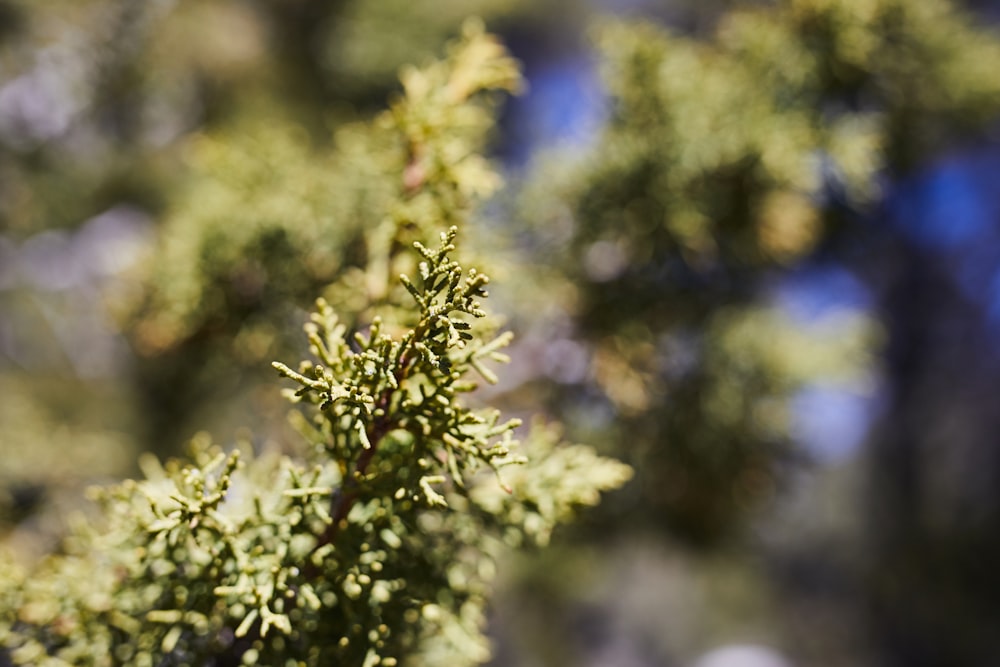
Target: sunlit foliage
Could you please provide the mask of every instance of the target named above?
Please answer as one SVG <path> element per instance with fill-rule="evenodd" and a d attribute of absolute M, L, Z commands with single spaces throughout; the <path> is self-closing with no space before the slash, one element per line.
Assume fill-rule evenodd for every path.
<path fill-rule="evenodd" d="M 365 150 L 337 153 L 346 171 L 352 157 L 364 156 L 371 177 L 338 183 L 361 204 L 310 198 L 311 183 L 297 180 L 294 169 L 278 181 L 262 179 L 260 162 L 236 158 L 223 186 L 209 181 L 206 208 L 193 208 L 166 229 L 169 277 L 160 277 L 162 302 L 150 322 L 150 347 L 174 345 L 188 326 L 204 326 L 208 303 L 246 284 L 233 282 L 250 250 L 275 248 L 274 256 L 255 254 L 257 286 L 282 285 L 274 300 L 294 300 L 301 292 L 334 279 L 305 330 L 312 359 L 292 367 L 275 361 L 278 372 L 298 385 L 288 396 L 304 408 L 292 421 L 302 441 L 257 454 L 249 445 L 227 451 L 204 434 L 192 441 L 190 459 L 161 464 L 149 454 L 141 462 L 146 479 L 95 490 L 100 516 L 73 529 L 60 552 L 31 567 L 5 567 L 1 585 L 0 643 L 16 665 L 294 664 L 322 665 L 479 664 L 491 655 L 482 630 L 497 556 L 505 546 L 546 543 L 555 525 L 628 479 L 631 469 L 582 446 L 561 444 L 555 428 L 536 423 L 520 448 L 514 436 L 520 420 L 502 418 L 495 409 L 469 407 L 478 382 L 497 382 L 495 369 L 511 336 L 486 320 L 487 275 L 454 259 L 471 200 L 493 192 L 499 181 L 477 150 L 492 117 L 479 92 L 517 88 L 520 74 L 506 52 L 477 22 L 469 22 L 444 61 L 402 72 L 404 95 L 368 126 L 352 129 Z M 352 246 L 334 233 L 338 216 L 353 217 L 360 257 L 337 259 Z M 253 193 L 250 221 L 227 217 L 241 188 Z M 330 272 L 305 278 L 301 288 L 285 274 L 307 275 L 311 266 Z M 232 160 L 233 152 L 208 146 L 208 159 Z"/>

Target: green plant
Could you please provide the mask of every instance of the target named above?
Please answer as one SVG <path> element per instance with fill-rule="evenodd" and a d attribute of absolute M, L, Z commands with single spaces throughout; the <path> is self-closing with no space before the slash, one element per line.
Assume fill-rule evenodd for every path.
<path fill-rule="evenodd" d="M 472 199 L 496 188 L 496 177 L 475 150 L 492 117 L 474 97 L 483 91 L 517 87 L 515 64 L 477 23 L 469 23 L 449 60 L 404 73 L 405 96 L 369 130 L 383 148 L 382 174 L 392 194 L 379 200 L 368 223 L 357 229 L 364 251 L 361 261 L 341 270 L 305 328 L 312 359 L 293 368 L 277 362 L 274 367 L 298 386 L 288 397 L 301 407 L 291 415 L 302 441 L 257 450 L 248 441 L 227 450 L 204 435 L 192 440 L 190 458 L 161 464 L 149 454 L 141 462 L 146 478 L 95 491 L 99 512 L 72 528 L 61 550 L 32 568 L 5 566 L 0 577 L 0 642 L 12 662 L 23 665 L 456 665 L 481 663 L 490 655 L 482 629 L 497 554 L 508 546 L 546 543 L 555 525 L 630 477 L 630 469 L 583 446 L 560 444 L 558 430 L 537 422 L 517 445 L 518 420 L 504 420 L 496 410 L 473 406 L 478 381 L 496 382 L 493 369 L 512 337 L 489 320 L 482 304 L 489 278 L 457 261 L 459 227 L 466 225 Z M 287 231 L 308 230 L 307 220 Z"/>

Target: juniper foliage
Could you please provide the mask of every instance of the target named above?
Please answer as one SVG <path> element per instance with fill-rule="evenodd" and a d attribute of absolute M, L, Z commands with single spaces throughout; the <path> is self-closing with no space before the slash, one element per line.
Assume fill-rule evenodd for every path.
<path fill-rule="evenodd" d="M 173 432 L 198 407 L 191 402 L 207 393 L 223 403 L 225 398 L 211 393 L 211 388 L 237 376 L 247 385 L 255 385 L 268 358 L 296 349 L 283 324 L 322 294 L 346 319 L 371 317 L 367 310 L 391 308 L 399 288 L 392 276 L 415 268 L 404 250 L 415 240 L 426 240 L 453 223 L 461 223 L 475 206 L 498 189 L 502 181 L 482 153 L 494 127 L 500 96 L 522 86 L 517 64 L 478 21 L 470 21 L 442 60 L 401 71 L 402 93 L 374 121 L 344 123 L 333 132 L 331 152 L 310 149 L 308 138 L 285 123 L 248 121 L 226 131 L 197 137 L 191 143 L 191 178 L 163 223 L 161 239 L 151 260 L 135 278 L 143 287 L 119 307 L 124 325 L 145 360 L 137 388 L 163 417 L 151 437 Z"/>
<path fill-rule="evenodd" d="M 404 73 L 405 95 L 370 130 L 395 146 L 382 169 L 395 182 L 379 216 L 358 230 L 367 253 L 325 291 L 305 329 L 311 358 L 293 367 L 276 361 L 273 368 L 296 386 L 285 393 L 298 407 L 291 419 L 302 441 L 256 451 L 250 443 L 224 449 L 205 435 L 193 439 L 189 457 L 161 463 L 149 454 L 141 462 L 146 478 L 96 490 L 97 516 L 77 523 L 60 549 L 33 568 L 6 562 L 0 577 L 0 644 L 14 665 L 364 665 L 480 664 L 490 656 L 482 627 L 497 555 L 508 546 L 546 543 L 556 525 L 629 478 L 631 469 L 584 446 L 563 444 L 557 428 L 536 422 L 518 447 L 519 421 L 476 405 L 473 393 L 481 381 L 493 382 L 511 336 L 491 322 L 484 307 L 489 277 L 457 261 L 460 229 L 467 221 L 470 199 L 496 187 L 495 177 L 464 136 L 476 137 L 491 117 L 469 98 L 483 89 L 515 87 L 518 75 L 502 47 L 471 22 L 448 60 Z"/>

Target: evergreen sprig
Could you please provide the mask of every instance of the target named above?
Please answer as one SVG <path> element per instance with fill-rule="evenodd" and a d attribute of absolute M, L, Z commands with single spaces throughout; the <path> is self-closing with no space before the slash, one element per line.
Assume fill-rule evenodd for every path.
<path fill-rule="evenodd" d="M 467 377 L 473 369 L 493 383 L 497 376 L 483 364 L 483 359 L 507 360 L 500 351 L 512 338 L 505 333 L 485 341 L 474 334 L 470 320 L 486 317 L 479 300 L 487 296 L 488 277 L 474 268 L 467 271 L 451 258 L 458 230 L 454 226 L 441 235 L 436 251 L 416 242 L 412 245 L 421 258 L 417 283 L 403 273 L 399 279 L 412 298 L 417 321 L 397 339 L 384 331 L 383 319 L 375 317 L 365 333 L 354 332 L 348 344 L 347 331 L 327 302 L 320 300 L 306 331 L 315 360 L 301 363 L 298 372 L 279 362 L 272 364 L 283 375 L 300 384 L 294 399 L 307 401 L 317 408 L 312 425 L 324 453 L 336 460 L 346 483 L 332 498 L 330 513 L 333 520 L 322 542 L 329 542 L 361 494 L 389 490 L 394 498 L 422 499 L 429 505 L 446 505 L 445 497 L 433 487 L 446 482 L 464 488 L 466 476 L 482 466 L 496 468 L 519 459 L 511 455 L 511 433 L 520 423 L 519 419 L 500 421 L 499 412 L 470 410 L 456 399 L 460 394 L 473 391 L 477 385 Z M 390 433 L 397 444 L 401 438 L 413 443 L 408 461 L 398 461 L 386 471 L 369 471 Z"/>
<path fill-rule="evenodd" d="M 465 222 L 468 212 L 462 192 L 471 172 L 460 166 L 475 156 L 446 154 L 434 163 L 408 161 L 401 169 L 403 186 L 386 222 L 367 229 L 368 262 L 330 286 L 337 308 L 321 298 L 305 330 L 312 358 L 293 368 L 278 362 L 274 367 L 298 386 L 288 397 L 299 406 L 292 419 L 308 445 L 255 454 L 249 445 L 226 451 L 204 435 L 193 440 L 190 459 L 161 464 L 151 456 L 141 461 L 146 478 L 97 491 L 100 514 L 74 531 L 63 552 L 31 570 L 1 576 L 0 646 L 17 665 L 351 665 L 473 665 L 490 657 L 483 627 L 497 553 L 527 541 L 541 544 L 573 508 L 594 503 L 598 492 L 623 484 L 631 469 L 582 447 L 554 443 L 551 430 L 534 428 L 527 433 L 526 454 L 537 444 L 537 457 L 519 455 L 514 434 L 521 421 L 502 418 L 498 410 L 470 407 L 465 398 L 482 381 L 497 382 L 491 363 L 505 362 L 510 333 L 496 334 L 483 307 L 489 281 L 486 274 L 455 261 L 459 229 L 451 225 L 433 246 L 423 244 L 432 224 Z M 393 109 L 455 107 L 482 86 L 503 85 L 512 64 L 474 24 L 452 55 L 458 64 L 428 68 L 423 88 Z M 502 467 L 519 462 L 517 480 L 538 479 L 504 485 L 498 478 Z M 406 180 L 417 163 L 432 166 L 419 182 Z M 425 151 L 439 143 L 443 127 L 425 137 Z M 386 276 L 402 270 L 395 288 Z M 557 472 L 561 460 L 572 476 Z"/>

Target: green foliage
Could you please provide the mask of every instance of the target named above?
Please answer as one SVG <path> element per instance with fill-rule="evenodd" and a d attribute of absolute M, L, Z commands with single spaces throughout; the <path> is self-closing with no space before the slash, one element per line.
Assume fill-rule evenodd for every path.
<path fill-rule="evenodd" d="M 286 240 L 260 267 L 264 282 L 303 290 L 324 275 L 298 281 L 279 278 L 294 267 L 328 266 L 327 255 L 345 251 L 344 233 L 356 234 L 363 252 L 352 261 L 332 262 L 337 277 L 305 328 L 312 358 L 293 368 L 276 362 L 278 373 L 298 384 L 287 396 L 302 408 L 291 418 L 303 441 L 255 454 L 249 443 L 227 452 L 203 435 L 192 441 L 190 459 L 161 464 L 151 455 L 142 460 L 145 479 L 94 491 L 101 510 L 94 520 L 74 526 L 61 550 L 34 567 L 5 569 L 0 577 L 0 642 L 16 665 L 478 665 L 490 656 L 483 636 L 484 613 L 496 568 L 494 558 L 507 546 L 547 542 L 554 527 L 580 506 L 596 504 L 600 492 L 622 485 L 632 471 L 586 447 L 561 444 L 554 428 L 536 424 L 520 447 L 514 437 L 520 422 L 472 404 L 478 381 L 497 382 L 493 364 L 508 360 L 502 351 L 511 335 L 490 323 L 481 301 L 487 296 L 488 276 L 455 260 L 459 224 L 465 225 L 471 200 L 489 193 L 498 185 L 477 150 L 492 122 L 488 107 L 473 97 L 483 90 L 516 89 L 517 68 L 494 39 L 468 23 L 462 40 L 449 51 L 449 60 L 403 73 L 404 96 L 369 127 L 351 130 L 365 148 L 339 154 L 343 170 L 363 155 L 375 166 L 376 183 L 354 192 L 350 180 L 340 185 L 362 200 L 364 209 L 336 198 L 310 200 L 293 159 L 290 174 L 265 188 L 261 163 L 236 157 L 226 185 L 211 182 L 203 211 L 192 202 L 187 210 L 198 222 L 167 229 L 167 239 L 187 237 L 170 268 L 182 283 L 171 293 L 164 277 L 162 293 L 189 309 L 164 309 L 181 326 L 155 324 L 174 336 L 215 310 L 203 305 L 233 286 L 233 274 L 249 248 L 271 246 L 278 231 Z M 236 232 L 220 236 L 234 189 L 253 193 L 257 216 Z M 356 226 L 338 236 L 334 200 L 347 211 L 365 210 Z M 437 244 L 422 244 L 444 226 Z M 310 252 L 328 253 L 313 263 Z"/>
<path fill-rule="evenodd" d="M 725 16 L 711 42 L 673 35 L 646 23 L 608 23 L 598 33 L 614 111 L 592 167 L 579 180 L 577 248 L 604 241 L 591 258 L 591 281 L 619 283 L 634 275 L 639 281 L 661 257 L 675 258 L 700 274 L 792 261 L 811 251 L 825 230 L 823 203 L 831 188 L 841 190 L 850 206 L 861 206 L 877 192 L 876 174 L 885 166 L 904 167 L 903 152 L 915 159 L 935 146 L 924 141 L 941 141 L 942 120 L 983 122 L 1000 103 L 1000 82 L 994 72 L 981 70 L 999 47 L 993 35 L 975 29 L 944 3 L 889 0 L 870 2 L 804 0 L 783 3 L 777 8 L 738 9 Z M 939 128 L 932 132 L 911 132 L 924 123 Z M 624 315 L 641 319 L 647 313 L 632 311 Z"/>
<path fill-rule="evenodd" d="M 723 14 L 708 35 L 686 36 L 640 21 L 606 21 L 595 31 L 611 113 L 598 143 L 569 168 L 559 154 L 540 168 L 526 188 L 524 213 L 544 244 L 539 255 L 561 258 L 566 307 L 593 358 L 587 377 L 615 412 L 600 441 L 618 442 L 650 480 L 642 495 L 649 519 L 703 544 L 724 537 L 780 485 L 782 462 L 795 452 L 786 414 L 789 397 L 810 383 L 837 383 L 830 368 L 869 369 L 879 336 L 873 324 L 856 324 L 851 335 L 804 347 L 787 341 L 810 339 L 819 328 L 775 315 L 770 290 L 785 270 L 797 265 L 873 209 L 886 175 L 914 168 L 948 140 L 980 126 L 1000 108 L 1000 77 L 984 63 L 996 61 L 1000 41 L 945 3 L 901 0 L 793 0 L 765 6 L 746 4 Z M 570 389 L 557 398 L 572 411 L 581 394 Z M 814 364 L 817 345 L 834 363 Z M 856 376 L 853 388 L 862 392 L 868 380 Z"/>
<path fill-rule="evenodd" d="M 239 125 L 216 137 L 202 135 L 191 140 L 191 180 L 163 223 L 160 243 L 136 278 L 144 286 L 132 301 L 118 308 L 138 351 L 146 357 L 149 398 L 167 417 L 155 432 L 173 434 L 192 412 L 189 398 L 210 393 L 220 376 L 249 378 L 248 384 L 262 380 L 254 372 L 268 359 L 297 349 L 285 326 L 320 293 L 346 317 L 368 318 L 367 309 L 385 306 L 395 285 L 392 276 L 408 269 L 409 259 L 399 251 L 459 220 L 502 183 L 481 153 L 492 131 L 500 94 L 521 86 L 516 64 L 477 21 L 469 21 L 443 61 L 402 70 L 402 94 L 371 122 L 342 124 L 334 133 L 332 149 L 311 149 L 304 133 L 279 120 Z M 165 397 L 161 388 L 165 383 L 173 388 Z"/>
<path fill-rule="evenodd" d="M 306 136 L 279 121 L 239 127 L 218 138 L 195 137 L 190 152 L 193 169 L 189 186 L 165 222 L 160 246 L 150 262 L 142 303 L 134 307 L 137 341 L 150 355 L 183 345 L 185 340 L 207 335 L 253 338 L 254 325 L 273 326 L 290 307 L 305 304 L 343 272 L 388 262 L 400 243 L 426 237 L 427 229 L 461 216 L 474 201 L 494 192 L 500 181 L 480 154 L 491 129 L 497 99 L 488 93 L 517 90 L 520 80 L 515 64 L 477 22 L 469 22 L 462 40 L 452 45 L 447 59 L 423 69 L 409 68 L 402 73 L 404 95 L 373 122 L 348 124 L 335 132 L 333 154 L 310 151 Z M 359 285 L 376 300 L 387 284 Z M 270 349 L 266 344 L 249 357 L 255 362 Z"/>

